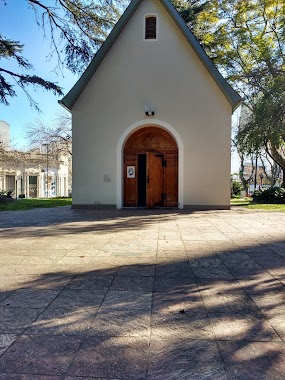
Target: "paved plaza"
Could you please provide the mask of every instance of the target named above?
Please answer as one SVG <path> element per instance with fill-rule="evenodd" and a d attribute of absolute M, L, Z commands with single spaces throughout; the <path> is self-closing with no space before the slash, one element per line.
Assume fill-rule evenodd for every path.
<path fill-rule="evenodd" d="M 88 211 L 72 210 L 68 207 L 0 213 L 0 380 L 89 380 L 93 379 L 120 380 L 184 380 L 285 379 L 285 213 L 246 210 L 238 207 L 230 211 L 120 210 L 96 210 Z"/>

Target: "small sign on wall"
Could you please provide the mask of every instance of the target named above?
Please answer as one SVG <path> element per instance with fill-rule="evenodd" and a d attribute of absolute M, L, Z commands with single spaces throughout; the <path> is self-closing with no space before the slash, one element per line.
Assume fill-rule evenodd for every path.
<path fill-rule="evenodd" d="M 104 183 L 108 183 L 111 182 L 111 176 L 108 174 L 104 174 L 104 175 L 103 179 Z"/>
<path fill-rule="evenodd" d="M 127 166 L 127 178 L 135 178 L 135 166 Z"/>

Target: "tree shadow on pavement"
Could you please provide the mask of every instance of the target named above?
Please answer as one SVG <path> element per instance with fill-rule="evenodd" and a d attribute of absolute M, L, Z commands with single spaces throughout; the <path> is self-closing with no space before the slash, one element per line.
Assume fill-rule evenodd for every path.
<path fill-rule="evenodd" d="M 171 226 L 172 215 L 155 215 L 155 223 L 143 214 L 140 226 L 155 225 L 157 217 L 161 223 L 170 222 L 169 228 L 161 231 L 161 246 L 154 248 L 151 242 L 159 232 L 152 230 L 131 242 L 126 238 L 116 246 L 114 242 L 105 241 L 100 249 L 76 247 L 72 249 L 57 248 L 53 257 L 54 263 L 47 263 L 45 272 L 36 273 L 41 260 L 48 260 L 49 247 L 39 252 L 37 246 L 28 250 L 27 245 L 31 239 L 32 231 L 19 231 L 23 245 L 6 253 L 7 267 L 3 261 L 0 300 L 0 380 L 13 379 L 19 380 L 130 379 L 172 380 L 213 379 L 285 379 L 285 290 L 285 241 L 276 239 L 261 244 L 244 242 L 234 249 L 221 241 L 212 241 L 210 245 L 201 240 L 189 241 L 182 250 Z M 130 234 L 140 220 L 138 215 L 121 224 L 114 218 L 99 221 L 96 232 L 108 234 L 127 229 Z M 98 225 L 111 221 L 111 229 L 102 229 Z M 64 225 L 62 233 L 67 234 L 70 228 Z M 48 233 L 38 236 L 39 240 L 49 237 Z M 172 241 L 172 248 L 167 248 L 167 241 Z M 92 228 L 88 226 L 79 227 L 78 233 L 84 232 L 80 228 Z M 132 250 L 142 244 L 143 250 Z"/>

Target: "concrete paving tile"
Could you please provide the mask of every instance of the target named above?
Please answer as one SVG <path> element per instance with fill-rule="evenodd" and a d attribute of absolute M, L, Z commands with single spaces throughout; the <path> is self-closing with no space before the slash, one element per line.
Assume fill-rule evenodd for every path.
<path fill-rule="evenodd" d="M 185 250 L 180 250 L 162 249 L 158 249 L 157 256 L 158 260 L 169 257 L 171 258 L 175 258 L 181 260 L 186 260 L 187 258 L 187 254 Z"/>
<path fill-rule="evenodd" d="M 135 243 L 117 244 L 119 243 L 113 244 L 106 244 L 102 250 L 106 251 L 107 252 L 109 251 L 113 253 L 119 252 L 123 252 L 131 254 L 131 253 L 152 251 L 156 251 L 157 247 L 155 244 L 155 246 L 151 246 L 143 242 L 139 244 L 138 243 L 134 244 Z"/>
<path fill-rule="evenodd" d="M 72 279 L 66 287 L 66 290 L 102 290 L 107 291 L 114 278 L 114 276 L 99 276 L 90 274 L 84 275 L 86 274 L 81 274 L 83 275 L 76 276 Z"/>
<path fill-rule="evenodd" d="M 167 231 L 160 231 L 158 235 L 158 240 L 175 240 L 179 241 L 181 239 L 181 235 L 179 231 L 175 232 Z"/>
<path fill-rule="evenodd" d="M 284 258 L 278 254 L 274 252 L 273 253 L 270 249 L 266 250 L 259 250 L 254 249 L 250 250 L 246 250 L 248 256 L 254 260 L 259 261 L 257 260 L 262 260 L 279 261 L 284 263 Z"/>
<path fill-rule="evenodd" d="M 269 268 L 267 265 L 266 269 L 270 274 L 277 278 L 283 277 L 284 279 L 285 273 L 285 269 L 283 265 L 281 266 L 277 265 L 273 265 L 271 264 Z"/>
<path fill-rule="evenodd" d="M 264 272 L 264 269 L 253 260 L 246 260 L 248 261 L 243 261 L 241 262 L 239 267 L 237 267 L 237 266 L 228 268 L 235 278 L 240 279 L 246 278 L 246 277 L 260 274 L 260 273 Z"/>
<path fill-rule="evenodd" d="M 88 335 L 97 336 L 127 336 L 132 337 L 146 336 L 150 336 L 150 309 L 145 310 L 133 309 L 129 310 L 112 308 L 113 309 L 109 309 L 105 307 L 99 310 L 95 317 L 90 329 L 88 331 Z"/>
<path fill-rule="evenodd" d="M 272 293 L 279 292 L 283 290 L 283 286 L 280 281 L 279 281 L 272 276 L 267 272 L 264 272 L 259 274 L 245 277 L 246 278 L 239 279 L 239 282 L 241 286 L 244 290 L 246 293 L 254 295 L 267 294 L 268 292 Z"/>
<path fill-rule="evenodd" d="M 0 305 L 1 307 L 1 302 L 3 301 L 10 296 L 13 292 L 14 291 L 5 291 L 1 290 L 0 294 Z M 0 288 L 1 289 L 1 286 Z"/>
<path fill-rule="evenodd" d="M 16 340 L 17 336 L 16 334 L 0 334 L 0 355 L 3 354 L 4 350 L 5 352 L 9 346 Z"/>
<path fill-rule="evenodd" d="M 145 379 L 147 366 L 147 354 L 149 347 L 149 339 L 145 338 L 107 337 L 109 338 L 99 337 L 90 337 L 83 342 L 83 343 L 78 354 L 68 371 L 68 375 L 73 376 L 91 376 L 95 373 L 97 377 L 116 378 L 114 377 L 138 380 Z"/>
<path fill-rule="evenodd" d="M 56 336 L 35 336 L 23 335 L 16 340 L 10 348 L 4 352 L 0 359 L 0 373 L 3 372 L 49 375 L 60 375 L 65 373 L 80 345 L 81 341 L 78 337 Z"/>
<path fill-rule="evenodd" d="M 213 331 L 217 340 L 245 341 L 280 341 L 280 338 L 272 327 L 267 321 L 266 319 L 261 316 L 255 315 L 243 315 L 239 314 L 233 315 L 222 315 L 210 314 L 210 319 Z"/>
<path fill-rule="evenodd" d="M 232 275 L 224 265 L 220 259 L 200 258 L 202 259 L 198 259 L 190 260 L 189 259 L 191 267 L 195 277 L 200 278 L 211 278 L 215 279 L 216 278 L 229 279 L 233 279 Z"/>
<path fill-rule="evenodd" d="M 59 290 L 32 289 L 19 289 L 14 292 L 8 297 L 0 303 L 0 307 L 3 306 L 27 308 L 39 308 L 41 309 L 45 307 L 53 300 L 54 300 L 59 293 Z"/>
<path fill-rule="evenodd" d="M 279 273 L 284 274 L 285 276 L 285 259 L 273 259 L 267 258 L 265 259 L 255 259 L 256 262 L 262 267 L 270 273 L 273 272 L 273 273 L 277 272 L 275 270 L 277 269 Z"/>
<path fill-rule="evenodd" d="M 196 234 L 194 235 L 189 235 L 187 238 L 187 240 L 183 240 L 184 246 L 184 247 L 186 250 L 191 249 L 193 241 L 196 245 L 199 242 L 204 242 L 205 240 L 204 236 L 201 235 L 203 234 Z"/>
<path fill-rule="evenodd" d="M 154 287 L 154 277 L 130 276 L 131 277 L 123 276 L 117 276 L 112 283 L 110 290 L 113 291 L 117 290 L 124 291 L 139 291 L 152 292 Z"/>
<path fill-rule="evenodd" d="M 120 267 L 116 265 L 112 266 L 108 265 L 110 264 L 101 265 L 103 266 L 98 266 L 97 263 L 93 263 L 95 264 L 90 265 L 86 268 L 78 273 L 76 272 L 74 272 L 75 275 L 90 276 L 112 276 L 112 277 L 116 276 Z"/>
<path fill-rule="evenodd" d="M 230 240 L 227 236 L 222 233 L 209 233 L 203 232 L 203 235 L 204 239 L 211 242 L 212 241 L 226 241 L 226 242 Z"/>
<path fill-rule="evenodd" d="M 190 380 L 210 380 L 214 379 L 223 380 L 227 379 L 218 350 L 217 344 L 213 342 L 194 340 L 196 341 L 190 341 L 187 339 L 171 339 L 159 340 L 156 338 L 152 338 L 151 340 L 149 353 L 150 361 L 147 378 L 153 380 L 163 380 L 167 379 L 172 380 Z"/>
<path fill-rule="evenodd" d="M 283 380 L 285 377 L 285 347 L 284 343 L 272 342 L 219 342 L 219 345 L 222 356 L 228 371 L 228 379 L 233 380 L 241 380 L 245 379 L 252 380 L 258 379 L 265 380 Z"/>
<path fill-rule="evenodd" d="M 0 380 L 62 380 L 62 377 L 56 376 L 44 376 L 40 375 L 22 374 L 16 374 L 8 373 L 10 374 L 5 373 L 7 374 L 0 374 Z"/>
<path fill-rule="evenodd" d="M 78 257 L 82 256 L 87 257 L 95 257 L 102 251 L 98 249 L 83 249 L 80 247 L 77 249 L 71 250 L 66 253 L 65 256 L 66 257 Z"/>
<path fill-rule="evenodd" d="M 62 308 L 74 310 L 84 308 L 95 307 L 95 308 L 100 306 L 105 296 L 106 292 L 107 291 L 101 290 L 96 291 L 92 290 L 63 290 L 59 295 L 49 306 L 49 308 L 54 309 L 62 309 Z"/>
<path fill-rule="evenodd" d="M 196 252 L 197 251 L 204 251 L 211 252 L 213 248 L 211 244 L 209 242 L 205 242 L 204 240 L 200 241 L 191 241 L 191 243 L 188 243 L 187 246 L 187 251 L 191 252 L 192 251 Z"/>
<path fill-rule="evenodd" d="M 21 262 L 21 265 L 24 266 L 33 266 L 45 268 L 52 264 L 56 263 L 56 262 L 64 257 L 64 253 L 60 256 L 52 254 L 51 255 L 38 257 L 39 256 L 25 256 Z"/>
<path fill-rule="evenodd" d="M 285 313 L 285 289 L 282 289 L 282 291 L 276 292 L 268 292 L 261 294 L 252 294 L 251 297 L 253 301 L 261 311 L 264 315 L 284 315 Z"/>
<path fill-rule="evenodd" d="M 269 315 L 267 318 L 267 319 L 269 323 L 275 330 L 284 342 L 285 340 L 285 322 L 284 315 L 283 313 L 279 315 Z"/>
<path fill-rule="evenodd" d="M 167 292 L 160 292 L 154 293 L 153 297 L 152 312 L 157 315 L 166 316 L 185 313 L 191 317 L 197 316 L 206 317 L 206 310 L 205 305 L 198 291 L 196 292 L 183 293 L 175 291 L 169 291 Z"/>
<path fill-rule="evenodd" d="M 14 266 L 13 270 L 12 271 L 11 269 L 9 274 L 14 273 L 18 275 L 36 275 L 47 274 L 52 272 L 52 267 L 55 266 L 56 268 L 56 263 L 52 263 L 51 265 L 45 266 L 41 264 L 37 265 L 30 265 L 32 264 L 24 265 L 20 265 Z M 3 274 L 8 274 L 7 272 L 3 272 Z"/>
<path fill-rule="evenodd" d="M 126 308 L 129 310 L 141 310 L 142 312 L 146 312 L 146 310 L 150 310 L 151 306 L 152 297 L 152 293 L 128 291 L 109 291 L 106 296 L 102 304 L 102 309 L 105 308 L 116 310 L 121 310 Z"/>
<path fill-rule="evenodd" d="M 76 267 L 85 267 L 89 264 L 94 262 L 93 258 L 88 256 L 81 255 L 79 256 L 66 256 L 57 261 L 56 265 L 57 264 L 60 267 L 66 267 L 70 266 L 71 268 Z"/>
<path fill-rule="evenodd" d="M 31 325 L 25 333 L 28 334 L 51 335 L 81 335 L 86 333 L 90 327 L 93 320 L 99 308 L 92 307 L 83 308 L 74 310 L 64 309 L 46 309 Z"/>
<path fill-rule="evenodd" d="M 118 276 L 154 276 L 155 272 L 155 265 L 144 265 L 143 264 L 139 265 L 123 266 L 118 270 Z"/>
<path fill-rule="evenodd" d="M 224 265 L 228 267 L 239 267 L 239 266 L 242 261 L 246 261 L 251 259 L 249 255 L 247 253 L 243 252 L 233 251 L 229 252 L 222 250 L 222 251 L 218 253 L 219 260 L 220 259 L 221 259 Z"/>
<path fill-rule="evenodd" d="M 156 267 L 156 277 L 180 277 L 193 278 L 194 276 L 189 263 L 188 261 L 183 261 L 183 262 L 164 264 L 158 264 Z"/>
<path fill-rule="evenodd" d="M 151 327 L 151 336 L 163 339 L 179 338 L 196 339 L 215 339 L 213 331 L 213 327 L 209 318 L 204 318 L 196 315 L 196 316 L 186 312 L 182 313 L 178 312 L 169 315 L 153 314 L 152 318 Z"/>
<path fill-rule="evenodd" d="M 253 315 L 260 315 L 260 311 L 253 302 L 246 292 L 244 292 L 237 281 L 218 281 L 215 283 L 211 283 L 208 281 L 199 281 L 198 279 L 198 284 L 201 296 L 209 313 L 214 314 L 224 314 L 228 315 L 230 314 Z"/>
<path fill-rule="evenodd" d="M 205 250 L 189 251 L 190 250 L 186 251 L 188 259 L 191 260 L 193 260 L 203 258 L 217 258 L 217 256 L 215 255 L 213 255 L 213 250 L 208 251 L 208 250 L 203 251 Z"/>
<path fill-rule="evenodd" d="M 14 307 L 6 306 L 2 306 L 0 309 L 0 333 L 22 333 L 26 328 L 30 326 L 33 321 L 39 316 L 43 309 L 18 308 Z"/>
<path fill-rule="evenodd" d="M 8 298 L 13 299 L 13 295 L 26 295 L 30 307 L 0 306 L 0 330 L 3 336 L 14 336 L 19 333 L 32 333 L 31 338 L 49 340 L 50 354 L 46 349 L 45 356 L 52 361 L 54 338 L 79 338 L 98 339 L 103 342 L 97 352 L 90 340 L 89 348 L 77 356 L 76 349 L 70 356 L 69 364 L 77 357 L 83 356 L 76 368 L 79 372 L 44 373 L 10 367 L 8 371 L 0 369 L 0 379 L 37 380 L 113 379 L 187 379 L 224 379 L 225 374 L 212 351 L 202 344 L 214 345 L 218 337 L 226 344 L 242 342 L 236 353 L 253 344 L 276 344 L 284 339 L 283 296 L 285 281 L 284 263 L 285 253 L 285 214 L 239 210 L 198 212 L 159 210 L 114 210 L 78 211 L 63 208 L 51 210 L 35 210 L 18 213 L 6 213 L 5 226 L 0 219 L 0 237 L 6 251 L 0 250 L 0 257 L 4 264 L 0 269 L 0 300 L 3 306 Z M 266 369 L 273 368 L 273 372 L 259 370 L 256 360 L 264 354 L 244 353 L 245 362 L 224 363 L 227 379 L 284 379 L 281 366 L 275 368 L 276 358 L 284 359 L 280 353 L 266 357 Z M 152 362 L 147 376 L 147 363 L 142 365 L 143 371 L 132 369 L 136 360 L 131 360 L 131 370 L 126 370 L 129 362 L 124 358 L 129 355 L 122 344 L 117 351 L 118 340 L 137 342 L 143 339 L 147 347 L 150 337 L 163 345 L 150 346 L 150 355 L 135 348 L 139 358 Z M 43 306 L 47 298 L 34 297 L 37 309 L 33 309 L 32 294 L 39 290 L 55 291 L 58 295 L 49 306 Z M 19 336 L 11 345 L 4 339 L 3 359 L 18 344 Z M 154 289 L 140 286 L 155 277 Z M 130 291 L 108 289 L 115 277 L 114 287 Z M 84 352 L 87 353 L 87 370 L 84 372 Z M 193 353 L 194 347 L 203 349 L 200 354 Z M 37 354 L 28 352 L 27 362 Z M 19 353 L 20 361 L 25 349 L 23 345 Z M 26 302 L 17 298 L 12 302 Z M 31 293 L 18 292 L 26 289 Z M 113 356 L 118 364 L 113 365 Z M 211 359 L 206 362 L 207 353 Z"/>
<path fill-rule="evenodd" d="M 152 255 L 142 253 L 139 257 L 126 257 L 120 256 L 122 257 L 116 256 L 118 257 L 112 257 L 113 265 L 114 263 L 117 267 L 117 271 L 124 267 L 130 267 L 140 265 L 155 265 L 156 263 L 156 254 Z"/>
<path fill-rule="evenodd" d="M 59 290 L 63 289 L 73 276 L 68 276 L 67 273 L 63 273 L 57 272 L 59 273 L 52 274 L 22 275 L 11 276 L 11 275 L 0 278 L 0 289 L 13 290 L 18 290 L 22 288 L 44 289 L 54 290 Z"/>
<path fill-rule="evenodd" d="M 177 276 L 179 277 L 156 277 L 155 280 L 154 288 L 155 292 L 173 291 L 182 292 L 187 292 L 198 291 L 197 284 L 196 286 L 196 281 L 194 278 L 186 277 L 181 277 Z"/>
<path fill-rule="evenodd" d="M 104 378 L 100 377 L 81 377 L 68 376 L 63 378 L 65 379 L 63 380 L 95 380 L 93 379 L 100 380 L 121 380 L 122 378 L 108 377 L 109 378 L 105 377 Z M 1 380 L 1 377 L 0 379 Z"/>
<path fill-rule="evenodd" d="M 212 295 L 203 295 L 203 300 L 206 306 L 207 311 L 212 314 L 223 314 L 228 315 L 232 314 L 249 315 L 260 315 L 260 311 L 251 300 L 243 295 L 239 292 L 234 293 L 232 291 L 231 294 L 220 294 L 213 297 Z"/>

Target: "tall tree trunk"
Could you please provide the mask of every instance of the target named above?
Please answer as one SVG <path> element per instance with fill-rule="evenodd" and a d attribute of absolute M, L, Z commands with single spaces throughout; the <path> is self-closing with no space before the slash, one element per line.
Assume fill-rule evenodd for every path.
<path fill-rule="evenodd" d="M 281 153 L 279 152 L 278 147 L 275 146 L 277 145 L 271 144 L 269 148 L 270 152 L 270 155 L 275 162 L 280 166 L 283 172 L 282 183 L 282 187 L 285 188 L 285 159 Z"/>

